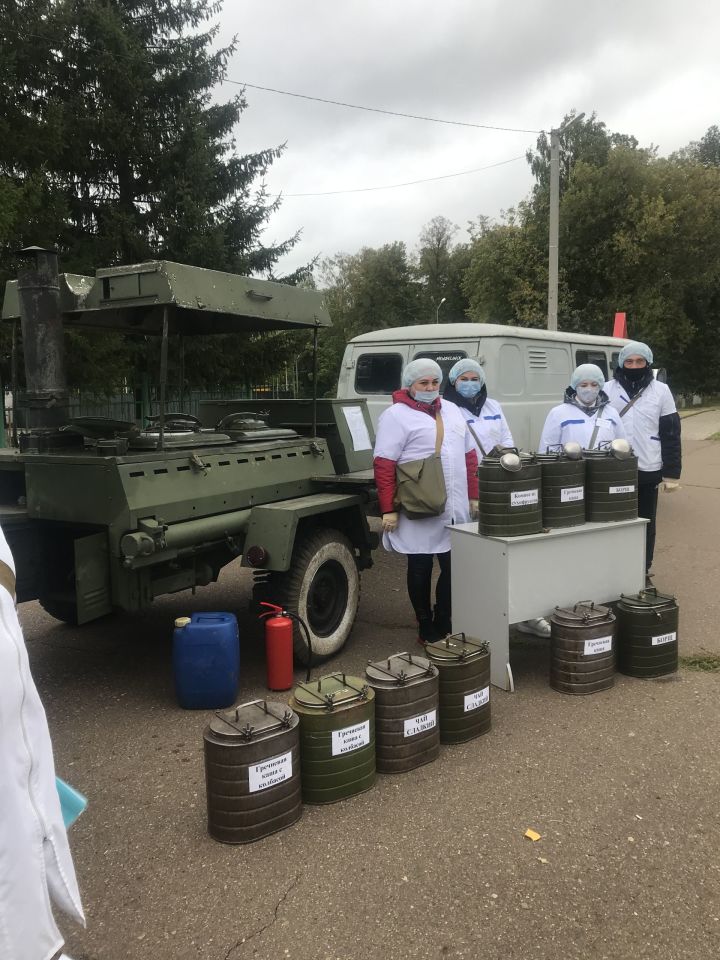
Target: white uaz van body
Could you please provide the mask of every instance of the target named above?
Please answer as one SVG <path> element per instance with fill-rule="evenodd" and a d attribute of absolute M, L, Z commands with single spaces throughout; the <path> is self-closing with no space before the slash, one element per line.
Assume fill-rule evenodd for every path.
<path fill-rule="evenodd" d="M 401 371 L 408 362 L 418 357 L 430 357 L 438 362 L 445 375 L 458 359 L 470 357 L 480 361 L 486 374 L 488 395 L 500 402 L 511 429 L 516 445 L 527 450 L 536 450 L 548 410 L 561 402 L 572 372 L 580 363 L 596 363 L 608 379 L 612 376 L 621 348 L 629 340 L 532 328 L 465 322 L 395 327 L 359 335 L 347 344 L 339 377 L 337 397 L 343 399 L 365 399 L 375 428 L 380 414 L 391 402 L 391 393 L 401 387 Z"/>

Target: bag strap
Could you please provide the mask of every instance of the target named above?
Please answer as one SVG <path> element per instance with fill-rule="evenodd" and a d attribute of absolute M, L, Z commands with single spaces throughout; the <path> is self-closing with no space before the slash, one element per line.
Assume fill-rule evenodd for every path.
<path fill-rule="evenodd" d="M 3 587 L 10 594 L 14 602 L 16 587 L 16 578 L 10 566 L 3 561 L 0 560 L 0 587 Z"/>
<path fill-rule="evenodd" d="M 444 438 L 444 423 L 441 414 L 440 409 L 438 409 L 435 416 L 436 428 L 436 433 L 435 456 L 439 456 Z"/>
<path fill-rule="evenodd" d="M 471 426 L 469 421 L 466 422 L 467 427 L 471 433 L 484 459 L 487 455 L 487 454 L 478 436 L 475 431 Z"/>
<path fill-rule="evenodd" d="M 599 416 L 603 408 L 599 408 L 597 412 L 595 418 L 595 422 L 593 430 L 590 439 L 589 444 L 587 449 L 593 449 L 596 441 L 600 426 L 599 420 Z"/>
<path fill-rule="evenodd" d="M 638 392 L 619 412 L 619 416 L 623 417 L 628 410 L 633 406 L 642 395 L 645 390 L 649 384 L 645 384 Z"/>

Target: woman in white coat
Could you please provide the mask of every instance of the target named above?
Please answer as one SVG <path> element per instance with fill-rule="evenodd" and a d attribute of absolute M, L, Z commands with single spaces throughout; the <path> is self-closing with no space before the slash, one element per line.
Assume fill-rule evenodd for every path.
<path fill-rule="evenodd" d="M 82 907 L 57 793 L 52 748 L 45 714 L 30 672 L 27 654 L 14 603 L 14 563 L 5 537 L 0 529 L 0 910 L 0 956 L 5 960 L 50 960 L 58 955 L 64 944 L 51 910 L 51 901 L 68 915 L 84 924 Z"/>
<path fill-rule="evenodd" d="M 436 641 L 451 631 L 451 585 L 449 524 L 469 522 L 471 515 L 471 500 L 477 506 L 477 454 L 461 412 L 455 405 L 439 397 L 442 369 L 432 359 L 417 359 L 406 365 L 402 377 L 403 388 L 393 393 L 393 405 L 384 411 L 379 418 L 374 455 L 374 470 L 382 518 L 384 548 L 407 555 L 407 589 L 418 622 L 419 638 L 424 643 Z M 444 433 L 440 452 L 447 495 L 446 507 L 440 516 L 412 520 L 396 506 L 397 481 L 396 470 L 398 464 L 427 458 L 434 453 L 437 434 L 437 417 L 441 417 Z M 431 602 L 431 583 L 434 554 L 438 556 L 440 575 L 437 582 L 434 615 Z"/>
<path fill-rule="evenodd" d="M 542 454 L 552 447 L 572 441 L 578 441 L 584 449 L 596 448 L 602 443 L 626 436 L 620 417 L 603 390 L 605 378 L 599 367 L 593 364 L 581 364 L 573 371 L 569 387 L 565 390 L 564 402 L 550 410 L 545 422 L 538 449 Z"/>
<path fill-rule="evenodd" d="M 464 358 L 455 363 L 448 373 L 448 383 L 443 394 L 443 399 L 457 405 L 466 422 L 477 451 L 479 461 L 495 447 L 514 447 L 514 441 L 509 426 L 499 403 L 488 397 L 484 371 L 476 359 Z"/>
<path fill-rule="evenodd" d="M 496 447 L 515 447 L 514 440 L 501 406 L 498 402 L 488 397 L 484 372 L 478 361 L 470 358 L 463 358 L 455 363 L 448 375 L 448 382 L 442 398 L 457 405 L 466 422 L 470 434 L 477 450 L 479 462 Z M 517 629 L 524 633 L 546 638 L 550 637 L 551 629 L 549 622 L 544 617 L 538 617 L 517 624 Z"/>

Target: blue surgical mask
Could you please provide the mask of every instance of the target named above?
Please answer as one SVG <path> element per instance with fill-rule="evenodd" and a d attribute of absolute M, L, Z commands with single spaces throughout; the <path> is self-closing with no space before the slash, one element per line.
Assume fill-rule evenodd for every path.
<path fill-rule="evenodd" d="M 482 389 L 482 383 L 478 380 L 457 380 L 455 384 L 455 389 L 459 395 L 465 398 L 470 399 L 478 395 Z"/>
<path fill-rule="evenodd" d="M 576 392 L 579 401 L 586 406 L 590 406 L 594 404 L 600 392 L 600 387 L 577 387 Z"/>
<path fill-rule="evenodd" d="M 415 391 L 414 398 L 418 403 L 431 404 L 439 395 L 439 390 L 432 391 Z"/>

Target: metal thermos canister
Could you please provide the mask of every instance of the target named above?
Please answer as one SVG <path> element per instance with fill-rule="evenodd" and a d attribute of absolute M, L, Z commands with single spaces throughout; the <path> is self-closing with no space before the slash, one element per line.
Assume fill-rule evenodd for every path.
<path fill-rule="evenodd" d="M 633 595 L 622 595 L 616 606 L 618 667 L 620 672 L 633 677 L 654 677 L 676 672 L 678 665 L 678 638 L 679 610 L 674 596 L 660 593 L 654 587 Z"/>
<path fill-rule="evenodd" d="M 367 681 L 375 692 L 376 762 L 378 773 L 403 773 L 437 758 L 439 751 L 438 705 L 439 701 L 438 669 L 425 658 L 404 651 L 381 661 L 369 662 L 366 671 Z"/>
<path fill-rule="evenodd" d="M 235 844 L 254 841 L 289 826 L 300 818 L 302 812 L 298 717 L 284 704 L 257 700 L 240 705 L 230 711 L 215 714 L 204 732 L 204 746 L 209 834 L 218 841 Z"/>
<path fill-rule="evenodd" d="M 582 451 L 586 462 L 586 520 L 595 522 L 616 521 L 637 518 L 638 488 L 638 464 L 637 457 L 624 451 L 616 451 L 611 444 L 597 449 Z"/>
<path fill-rule="evenodd" d="M 375 694 L 368 684 L 354 676 L 339 673 L 322 677 L 315 681 L 299 684 L 290 700 L 290 706 L 299 716 L 302 759 L 302 793 L 304 802 L 318 804 L 335 802 L 367 790 L 374 784 L 376 773 L 375 748 Z"/>
<path fill-rule="evenodd" d="M 508 449 L 484 457 L 478 469 L 479 487 L 479 512 L 478 531 L 482 535 L 502 538 L 539 533 L 542 529 L 541 474 L 540 467 L 533 455 Z"/>
<path fill-rule="evenodd" d="M 610 608 L 590 601 L 580 601 L 570 608 L 557 607 L 550 618 L 551 630 L 551 657 L 550 684 L 553 689 L 570 694 L 589 694 L 607 689 L 613 685 L 615 674 L 615 617 Z"/>
<path fill-rule="evenodd" d="M 467 741 L 489 731 L 491 727 L 490 680 L 490 654 L 488 644 L 458 633 L 426 646 L 426 655 L 439 672 L 439 707 L 440 739 L 441 743 L 457 743 Z"/>
<path fill-rule="evenodd" d="M 581 457 L 571 458 L 561 451 L 549 451 L 543 454 L 537 454 L 536 458 L 541 467 L 542 475 L 542 525 L 547 528 L 561 528 L 585 524 L 585 462 Z"/>

